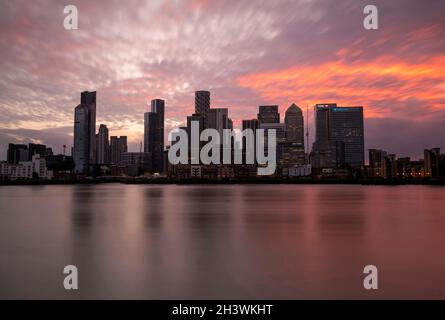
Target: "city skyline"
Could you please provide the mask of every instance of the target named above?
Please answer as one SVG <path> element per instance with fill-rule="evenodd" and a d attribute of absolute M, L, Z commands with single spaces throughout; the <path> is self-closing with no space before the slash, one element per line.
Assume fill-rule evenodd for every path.
<path fill-rule="evenodd" d="M 166 101 L 158 98 L 151 99 L 151 109 L 143 114 L 144 122 L 144 134 L 139 143 L 139 152 L 154 154 L 149 167 L 161 171 L 165 170 L 163 162 L 163 154 L 172 144 L 168 137 L 173 132 L 179 129 L 190 131 L 191 120 L 200 122 L 199 127 L 216 129 L 221 135 L 223 129 L 239 129 L 238 135 L 247 128 L 252 129 L 263 128 L 266 134 L 270 128 L 276 131 L 277 143 L 297 143 L 306 157 L 313 156 L 315 160 L 315 167 L 341 166 L 345 164 L 355 166 L 372 166 L 371 152 L 375 150 L 383 152 L 390 156 L 398 156 L 402 159 L 409 158 L 381 148 L 365 148 L 365 122 L 363 106 L 339 106 L 335 103 L 316 104 L 312 107 L 316 120 L 314 124 L 315 135 L 313 139 L 313 143 L 308 145 L 305 136 L 307 123 L 302 109 L 293 102 L 286 110 L 283 117 L 280 116 L 278 105 L 260 105 L 255 118 L 241 119 L 241 128 L 233 128 L 233 121 L 229 116 L 229 108 L 211 108 L 211 101 L 212 92 L 199 90 L 194 92 L 195 98 L 195 109 L 193 113 L 185 116 L 187 126 L 177 127 L 170 132 L 164 132 L 165 123 Z M 111 135 L 106 124 L 96 122 L 96 91 L 81 91 L 81 103 L 73 109 L 74 126 L 73 131 L 73 143 L 70 154 L 75 163 L 81 163 L 81 168 L 75 167 L 73 172 L 82 173 L 89 173 L 92 164 L 116 164 L 120 162 L 120 152 L 139 153 L 134 150 L 128 150 L 127 136 L 121 136 Z M 44 154 L 46 145 L 32 142 L 26 143 L 14 143 L 8 142 L 9 147 L 6 153 L 8 163 L 15 155 L 10 154 L 11 145 L 15 148 L 27 148 L 27 144 L 36 148 L 44 148 L 39 154 Z M 26 150 L 25 158 L 31 161 L 32 151 Z M 47 149 L 52 156 L 54 147 L 49 145 Z M 63 156 L 65 156 L 67 145 L 63 145 Z M 429 148 L 424 148 L 422 153 L 424 156 Z M 321 151 L 322 156 L 323 160 L 318 159 Z M 437 146 L 430 149 L 441 150 Z M 339 154 L 343 154 L 342 159 L 338 158 Z M 306 159 L 300 165 L 310 161 Z M 202 105 L 204 93 L 204 108 Z M 416 160 L 424 160 L 420 157 Z M 78 145 L 76 152 L 76 141 Z"/>
<path fill-rule="evenodd" d="M 167 101 L 165 132 L 185 124 L 185 116 L 194 113 L 193 92 L 199 89 L 210 90 L 213 95 L 212 108 L 229 108 L 235 127 L 241 128 L 241 120 L 253 118 L 259 105 L 278 105 L 280 115 L 294 102 L 303 109 L 316 103 L 335 102 L 339 105 L 363 105 L 365 109 L 365 149 L 380 148 L 400 155 L 421 158 L 425 148 L 444 147 L 442 127 L 445 120 L 444 55 L 445 41 L 442 36 L 445 24 L 440 15 L 445 4 L 431 1 L 375 2 L 381 13 L 379 31 L 366 31 L 362 26 L 364 1 L 328 2 L 277 2 L 256 6 L 252 2 L 184 1 L 163 4 L 139 1 L 125 6 L 118 2 L 99 2 L 73 1 L 79 8 L 79 30 L 69 31 L 63 29 L 63 4 L 51 1 L 44 2 L 46 10 L 40 10 L 41 3 L 19 2 L 0 4 L 2 35 L 0 40 L 2 75 L 0 91 L 0 159 L 4 160 L 8 143 L 42 143 L 51 146 L 60 154 L 63 145 L 72 146 L 72 107 L 78 103 L 78 91 L 97 90 L 97 125 L 104 122 L 113 135 L 128 136 L 129 151 L 137 151 L 144 132 L 142 113 L 149 111 L 150 100 L 158 97 Z M 314 139 L 313 110 L 309 114 L 310 146 Z"/>

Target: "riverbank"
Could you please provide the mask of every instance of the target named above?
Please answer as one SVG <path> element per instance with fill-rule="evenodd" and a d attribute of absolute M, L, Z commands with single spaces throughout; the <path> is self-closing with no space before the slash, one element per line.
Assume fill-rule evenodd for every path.
<path fill-rule="evenodd" d="M 184 179 L 178 180 L 163 178 L 151 178 L 105 177 L 93 178 L 62 180 L 6 180 L 0 181 L 0 186 L 35 185 L 65 185 L 88 184 L 120 183 L 125 184 L 173 184 L 178 185 L 201 184 L 217 185 L 222 184 L 312 184 L 346 184 L 371 185 L 445 185 L 445 180 L 431 180 L 427 179 L 407 180 L 388 180 L 366 179 L 319 179 L 311 178 L 289 179 L 283 179 L 261 178 L 256 179 L 228 180 L 191 179 Z"/>

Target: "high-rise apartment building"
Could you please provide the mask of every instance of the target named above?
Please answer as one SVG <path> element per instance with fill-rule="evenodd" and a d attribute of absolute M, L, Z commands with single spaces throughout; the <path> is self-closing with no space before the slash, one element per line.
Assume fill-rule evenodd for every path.
<path fill-rule="evenodd" d="M 122 160 L 122 154 L 127 152 L 128 151 L 127 138 L 126 136 L 111 136 L 110 141 L 110 156 L 111 164 L 120 165 Z"/>
<path fill-rule="evenodd" d="M 106 125 L 102 124 L 100 124 L 99 129 L 97 136 L 97 163 L 100 164 L 108 164 L 110 161 L 110 150 L 109 135 L 109 131 Z"/>
<path fill-rule="evenodd" d="M 75 172 L 87 174 L 91 171 L 92 167 L 96 162 L 96 133 L 95 129 L 96 125 L 96 92 L 81 92 L 81 104 L 75 108 L 74 131 L 74 142 L 73 153 L 75 165 Z"/>

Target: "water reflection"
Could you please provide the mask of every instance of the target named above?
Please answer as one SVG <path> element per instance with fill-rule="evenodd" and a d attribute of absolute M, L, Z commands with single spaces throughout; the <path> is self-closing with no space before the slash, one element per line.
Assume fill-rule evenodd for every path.
<path fill-rule="evenodd" d="M 93 209 L 92 204 L 95 198 L 94 191 L 95 193 L 95 185 L 85 185 L 79 186 L 75 185 L 77 186 L 73 186 L 71 204 L 71 208 L 72 226 L 79 232 L 87 230 L 92 223 L 94 213 Z"/>
<path fill-rule="evenodd" d="M 29 298 L 76 298 L 211 299 L 286 298 L 445 298 L 445 257 L 441 246 L 445 241 L 444 188 L 418 186 L 384 187 L 309 185 L 133 185 L 109 184 L 103 185 L 49 186 L 42 188 L 6 187 L 0 188 L 0 252 L 2 263 L 0 297 Z M 76 264 L 81 272 L 82 290 L 69 295 L 60 287 L 61 268 L 67 264 Z M 374 264 L 381 268 L 379 291 L 371 296 L 362 287 L 362 269 L 365 264 Z"/>
<path fill-rule="evenodd" d="M 164 189 L 161 185 L 161 187 L 149 187 L 144 190 L 143 204 L 144 215 L 145 219 L 144 220 L 147 227 L 156 229 L 161 227 L 163 219 L 164 205 L 163 207 L 164 197 Z"/>

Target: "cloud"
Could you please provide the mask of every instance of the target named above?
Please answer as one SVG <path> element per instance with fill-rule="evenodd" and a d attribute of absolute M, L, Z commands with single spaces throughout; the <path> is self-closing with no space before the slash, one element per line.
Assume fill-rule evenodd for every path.
<path fill-rule="evenodd" d="M 367 32 L 362 26 L 364 1 L 303 0 L 257 1 L 230 0 L 218 1 L 190 0 L 160 1 L 126 0 L 70 1 L 79 8 L 79 30 L 68 31 L 63 28 L 63 2 L 52 0 L 31 1 L 19 0 L 0 2 L 0 127 L 4 129 L 2 138 L 9 139 L 12 132 L 37 136 L 47 144 L 63 142 L 72 146 L 72 139 L 67 133 L 55 132 L 53 128 L 72 128 L 74 107 L 79 103 L 81 90 L 95 90 L 98 94 L 98 123 L 107 123 L 112 135 L 128 135 L 132 150 L 137 150 L 143 131 L 143 113 L 149 109 L 149 101 L 154 98 L 165 98 L 167 105 L 166 117 L 168 128 L 184 123 L 187 115 L 193 112 L 194 90 L 206 89 L 212 90 L 212 106 L 229 107 L 230 115 L 238 126 L 241 119 L 256 117 L 258 104 L 279 103 L 282 111 L 292 102 L 302 105 L 329 100 L 348 105 L 357 104 L 367 106 L 368 127 L 377 116 L 383 124 L 399 120 L 408 125 L 443 118 L 445 32 L 445 3 L 441 1 L 375 1 L 380 13 L 380 30 Z M 428 140 L 430 131 L 419 125 L 419 131 L 404 132 L 404 138 Z M 368 130 L 366 140 L 375 141 L 376 130 Z"/>

